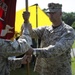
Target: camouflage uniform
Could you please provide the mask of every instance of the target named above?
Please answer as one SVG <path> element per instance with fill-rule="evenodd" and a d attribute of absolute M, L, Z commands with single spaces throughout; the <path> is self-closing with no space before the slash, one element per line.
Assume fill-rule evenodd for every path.
<path fill-rule="evenodd" d="M 49 27 L 45 26 L 47 27 L 43 27 L 35 29 L 31 32 L 31 36 L 35 38 L 37 37 L 41 39 L 41 48 L 36 48 L 35 51 L 36 49 L 36 53 L 38 53 L 38 57 L 37 57 L 35 66 L 34 70 L 36 71 L 41 75 L 72 75 L 71 72 L 71 56 L 70 54 L 72 45 L 74 41 L 75 36 L 73 28 L 63 22 L 61 23 L 63 24 L 58 27 L 54 29 L 53 28 L 52 26 Z"/>
<path fill-rule="evenodd" d="M 19 39 L 16 41 L 12 42 L 8 40 L 0 39 L 0 75 L 9 75 L 10 73 L 10 64 L 8 60 L 9 55 L 10 56 L 19 55 L 24 53 L 30 48 L 28 44 L 27 44 L 25 39 Z M 19 61 L 18 64 L 21 64 L 21 61 Z"/>

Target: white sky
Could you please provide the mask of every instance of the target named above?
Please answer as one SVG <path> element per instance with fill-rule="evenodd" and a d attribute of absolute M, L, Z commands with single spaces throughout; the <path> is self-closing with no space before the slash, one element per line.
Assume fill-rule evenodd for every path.
<path fill-rule="evenodd" d="M 47 8 L 48 3 L 53 2 L 57 3 L 61 3 L 62 5 L 62 11 L 67 12 L 75 12 L 75 0 L 28 0 L 28 5 L 30 6 L 34 4 L 38 3 L 38 4 L 41 9 L 46 8 Z M 17 0 L 17 5 L 16 9 L 17 11 L 23 8 L 25 8 L 25 1 L 27 0 Z"/>

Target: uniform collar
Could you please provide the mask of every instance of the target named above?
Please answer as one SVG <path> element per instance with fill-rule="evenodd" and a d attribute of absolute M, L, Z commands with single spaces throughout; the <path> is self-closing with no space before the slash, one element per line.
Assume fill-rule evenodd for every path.
<path fill-rule="evenodd" d="M 61 24 L 61 25 L 55 28 L 54 29 L 51 25 L 48 29 L 47 27 L 48 31 L 57 32 L 62 30 L 64 23 L 63 21 Z"/>

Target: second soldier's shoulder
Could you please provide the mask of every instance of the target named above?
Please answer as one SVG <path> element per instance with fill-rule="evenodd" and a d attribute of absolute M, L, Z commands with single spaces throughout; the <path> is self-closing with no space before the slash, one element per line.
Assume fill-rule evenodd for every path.
<path fill-rule="evenodd" d="M 66 25 L 65 23 L 64 28 L 65 33 L 69 34 L 70 36 L 70 34 L 75 37 L 75 31 L 72 27 L 67 24 Z"/>
<path fill-rule="evenodd" d="M 67 30 L 74 30 L 71 26 L 65 23 L 64 24 L 64 29 Z"/>

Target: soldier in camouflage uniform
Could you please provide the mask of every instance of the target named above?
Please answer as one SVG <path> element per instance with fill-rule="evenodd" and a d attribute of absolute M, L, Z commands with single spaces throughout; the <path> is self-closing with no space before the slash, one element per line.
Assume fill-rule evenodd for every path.
<path fill-rule="evenodd" d="M 75 38 L 75 34 L 73 33 L 75 33 L 72 27 L 64 23 L 61 18 L 62 16 L 62 5 L 57 3 L 49 3 L 48 6 L 48 10 L 50 11 L 47 11 L 49 15 L 49 17 L 52 23 L 52 26 L 48 26 L 37 28 L 32 30 L 32 28 L 30 24 L 29 29 L 31 37 L 36 38 L 40 38 L 41 40 L 41 45 L 40 47 L 42 48 L 35 48 L 35 50 L 38 55 L 38 57 L 37 57 L 35 66 L 34 70 L 37 72 L 38 72 L 39 75 L 72 75 L 71 70 L 71 57 L 70 52 L 71 54 L 71 48 Z"/>
<path fill-rule="evenodd" d="M 8 40 L 0 39 L 0 75 L 10 75 L 10 70 L 11 66 L 9 65 L 11 65 L 9 61 L 8 62 L 8 57 L 11 56 L 20 55 L 28 52 L 29 51 L 30 52 L 32 48 L 28 45 L 26 41 L 24 36 L 21 37 L 16 41 L 17 40 L 13 41 L 13 42 Z M 23 60 L 20 60 L 15 63 L 14 62 L 13 68 L 16 68 L 16 64 L 18 66 L 25 63 L 26 62 L 22 59 Z M 13 63 L 12 62 L 12 64 L 13 64 Z"/>

